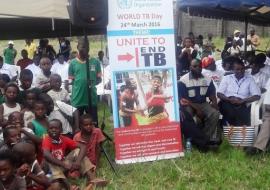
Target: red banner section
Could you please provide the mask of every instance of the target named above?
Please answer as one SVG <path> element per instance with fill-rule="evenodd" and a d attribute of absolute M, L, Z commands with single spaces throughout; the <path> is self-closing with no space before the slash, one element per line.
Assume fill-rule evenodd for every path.
<path fill-rule="evenodd" d="M 123 128 L 116 128 L 114 132 L 115 139 L 116 153 L 116 163 L 131 163 L 149 161 L 173 158 L 183 156 L 182 144 L 181 133 L 179 123 L 174 122 L 166 125 L 152 126 L 129 127 Z"/>

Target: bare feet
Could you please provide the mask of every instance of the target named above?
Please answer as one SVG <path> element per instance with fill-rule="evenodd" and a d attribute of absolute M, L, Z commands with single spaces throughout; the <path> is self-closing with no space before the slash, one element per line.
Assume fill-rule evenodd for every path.
<path fill-rule="evenodd" d="M 92 180 L 88 183 L 91 184 L 97 187 L 105 187 L 108 183 L 108 181 L 100 178 L 96 178 Z"/>

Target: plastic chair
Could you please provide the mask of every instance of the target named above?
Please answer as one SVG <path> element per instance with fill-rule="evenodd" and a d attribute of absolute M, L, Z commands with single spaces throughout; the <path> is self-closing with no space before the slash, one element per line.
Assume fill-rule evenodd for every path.
<path fill-rule="evenodd" d="M 251 104 L 251 126 L 254 126 L 255 130 L 255 136 L 257 136 L 259 131 L 260 125 L 263 123 L 261 118 L 260 117 L 260 110 L 263 104 L 263 99 L 264 101 L 265 92 L 263 95 L 262 93 L 260 100 L 256 101 Z"/>

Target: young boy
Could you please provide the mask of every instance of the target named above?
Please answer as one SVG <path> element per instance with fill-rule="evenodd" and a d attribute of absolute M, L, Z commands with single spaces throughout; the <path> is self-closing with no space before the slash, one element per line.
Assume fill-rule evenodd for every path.
<path fill-rule="evenodd" d="M 88 53 L 89 51 L 89 45 L 84 39 L 80 39 L 77 46 L 78 52 L 78 57 L 70 62 L 69 71 L 69 77 L 73 82 L 71 101 L 72 106 L 76 107 L 79 111 L 81 115 L 85 112 L 90 113 L 93 119 L 98 125 L 97 106 L 97 92 L 95 86 L 101 82 L 101 67 L 99 61 L 93 58 L 89 59 Z M 91 88 L 91 105 L 89 105 L 88 91 L 89 85 Z M 90 81 L 87 81 L 87 69 L 89 70 Z M 88 59 L 89 63 L 89 68 L 86 68 L 87 67 L 86 63 Z"/>
<path fill-rule="evenodd" d="M 11 150 L 14 145 L 21 141 L 21 136 L 20 132 L 16 126 L 12 125 L 8 125 L 3 131 L 3 135 L 4 141 L 0 146 L 0 151 L 9 150 Z"/>
<path fill-rule="evenodd" d="M 84 145 L 87 147 L 87 151 L 86 155 L 93 164 L 97 166 L 99 162 L 100 152 L 100 146 L 103 141 L 105 141 L 105 138 L 102 132 L 99 128 L 95 128 L 95 124 L 89 114 L 85 114 L 80 117 L 80 124 L 81 132 L 79 132 L 74 136 L 74 140 L 79 143 Z"/>
<path fill-rule="evenodd" d="M 39 76 L 41 72 L 41 70 L 39 66 L 40 62 L 40 56 L 37 54 L 35 54 L 33 59 L 33 63 L 27 66 L 25 69 L 27 69 L 31 71 L 33 75 L 33 86 L 36 87 L 36 82 L 37 76 Z"/>
<path fill-rule="evenodd" d="M 27 90 L 31 90 L 35 92 L 37 95 L 41 93 L 41 90 L 32 86 L 33 78 L 33 74 L 31 70 L 25 69 L 21 71 L 19 80 L 20 80 L 19 92 L 18 97 L 17 99 L 19 103 L 23 104 L 26 97 L 26 92 Z"/>
<path fill-rule="evenodd" d="M 43 101 L 47 106 L 47 111 L 48 119 L 51 120 L 56 118 L 60 120 L 62 124 L 62 130 L 63 128 L 62 134 L 64 135 L 72 138 L 73 136 L 73 134 L 79 130 L 79 113 L 77 109 L 73 107 L 72 106 L 60 101 L 56 101 L 54 105 L 54 103 L 51 97 L 47 94 L 40 94 L 39 99 Z M 72 117 L 72 121 L 69 121 L 68 118 Z"/>
<path fill-rule="evenodd" d="M 28 58 L 28 54 L 27 50 L 23 49 L 21 52 L 22 59 L 21 59 L 17 62 L 17 66 L 20 66 L 21 70 L 25 69 L 25 68 L 33 62 L 32 60 Z"/>
<path fill-rule="evenodd" d="M 184 75 L 185 73 L 189 72 L 189 67 L 192 59 L 196 58 L 197 56 L 197 51 L 193 49 L 193 46 L 191 38 L 187 37 L 184 40 L 184 48 L 182 50 L 181 54 L 178 56 L 179 60 L 179 64 L 177 66 L 177 77 L 180 78 L 180 76 Z"/>
<path fill-rule="evenodd" d="M 30 123 L 35 119 L 35 115 L 33 111 L 34 109 L 34 105 L 37 100 L 37 95 L 34 90 L 28 90 L 27 92 L 26 90 L 25 96 L 25 100 L 23 104 L 23 108 L 21 112 L 23 115 L 24 122 L 24 126 L 26 126 L 27 127 L 29 123 Z"/>
<path fill-rule="evenodd" d="M 136 83 L 132 78 L 125 80 L 125 85 L 123 85 L 122 90 L 121 94 L 120 92 L 119 103 L 119 108 L 120 106 L 119 113 L 120 117 L 122 121 L 120 125 L 124 127 L 137 126 L 138 124 L 135 114 L 141 112 L 140 105 L 138 97 L 137 87 Z"/>
<path fill-rule="evenodd" d="M 49 121 L 48 135 L 43 140 L 42 144 L 42 148 L 44 151 L 44 156 L 47 162 L 49 163 L 52 174 L 53 179 L 65 179 L 66 177 L 63 173 L 67 172 L 71 173 L 75 171 L 79 171 L 81 175 L 87 176 L 90 183 L 94 183 L 97 185 L 102 185 L 105 181 L 99 180 L 95 180 L 95 167 L 85 155 L 86 151 L 86 147 L 66 137 L 61 135 L 62 125 L 60 121 L 56 119 Z M 67 156 L 66 151 L 71 151 Z"/>
<path fill-rule="evenodd" d="M 57 56 L 57 60 L 53 65 L 51 69 L 52 72 L 57 74 L 60 75 L 63 81 L 64 82 L 68 82 L 68 70 L 69 64 L 66 62 L 63 54 L 58 54 Z"/>
<path fill-rule="evenodd" d="M 152 86 L 150 91 L 146 93 L 146 97 L 148 114 L 148 118 L 150 123 L 153 124 L 168 124 L 169 122 L 169 117 L 167 112 L 165 108 L 165 104 L 173 97 L 167 96 L 165 95 L 162 89 L 162 79 L 160 76 L 156 75 L 152 77 L 151 86 L 152 84 Z"/>
<path fill-rule="evenodd" d="M 17 111 L 21 111 L 21 106 L 18 102 L 17 104 L 17 97 L 19 90 L 18 86 L 14 83 L 8 83 L 5 88 L 5 103 L 1 104 L 0 107 L 0 126 L 2 127 L 6 125 L 7 123 L 8 117 L 12 112 Z"/>
<path fill-rule="evenodd" d="M 21 175 L 25 177 L 26 182 L 27 186 L 27 190 L 43 190 L 49 187 L 50 183 L 48 179 L 38 163 L 37 159 L 36 158 L 36 149 L 34 145 L 30 143 L 25 142 L 21 142 L 14 145 L 14 146 L 12 150 L 20 159 L 22 165 L 19 167 L 18 171 Z"/>
<path fill-rule="evenodd" d="M 10 81 L 10 79 L 8 75 L 6 74 L 0 74 L 0 104 L 4 103 L 5 102 L 4 93 L 5 95 L 4 91 L 5 87 Z"/>
<path fill-rule="evenodd" d="M 30 128 L 26 127 L 24 127 L 24 125 L 23 114 L 19 112 L 16 111 L 16 112 L 11 113 L 8 118 L 8 124 L 11 125 L 15 126 L 21 134 L 20 137 L 21 135 L 22 140 L 30 140 L 28 139 L 33 140 L 34 138 L 34 133 Z"/>
<path fill-rule="evenodd" d="M 42 142 L 42 138 L 47 134 L 48 123 L 47 114 L 47 108 L 46 104 L 42 101 L 39 100 L 35 102 L 34 107 L 35 120 L 28 124 L 28 128 L 32 129 L 36 137 L 33 141 L 38 144 L 39 144 Z"/>
<path fill-rule="evenodd" d="M 50 82 L 51 70 L 52 64 L 51 60 L 47 57 L 43 57 L 42 59 L 41 57 L 40 63 L 41 73 L 37 76 L 36 83 L 37 86 L 36 87 L 41 89 L 42 92 L 46 92 L 50 90 Z"/>
<path fill-rule="evenodd" d="M 56 101 L 60 101 L 67 102 L 70 100 L 70 97 L 67 91 L 63 88 L 61 88 L 62 80 L 60 75 L 56 74 L 52 74 L 50 77 L 50 83 L 51 89 L 47 94 L 53 99 L 54 105 Z"/>
<path fill-rule="evenodd" d="M 16 169 L 17 161 L 14 155 L 10 150 L 5 150 L 7 151 L 0 151 L 0 189 L 3 190 L 26 190 L 26 184 L 25 179 L 20 176 L 19 177 L 16 173 Z"/>

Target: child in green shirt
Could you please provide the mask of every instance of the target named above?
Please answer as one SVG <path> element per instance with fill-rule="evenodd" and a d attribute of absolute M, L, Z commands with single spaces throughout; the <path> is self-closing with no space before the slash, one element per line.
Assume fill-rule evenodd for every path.
<path fill-rule="evenodd" d="M 6 74 L 0 74 L 0 104 L 4 103 L 5 101 L 4 95 L 4 91 L 6 84 L 10 82 L 10 79 L 8 75 Z"/>
<path fill-rule="evenodd" d="M 97 114 L 97 91 L 95 86 L 101 82 L 101 69 L 100 64 L 98 60 L 94 58 L 89 58 L 88 54 L 89 48 L 89 44 L 84 39 L 80 39 L 77 46 L 78 52 L 78 56 L 70 62 L 69 71 L 69 78 L 73 81 L 71 100 L 72 106 L 76 107 L 79 111 L 81 115 L 85 112 L 90 113 L 94 120 L 97 124 L 98 119 Z M 88 58 L 89 64 L 89 77 L 91 82 L 87 83 L 87 71 L 86 64 Z M 88 85 L 86 84 L 90 84 L 91 88 L 91 105 L 89 105 L 88 90 Z"/>

